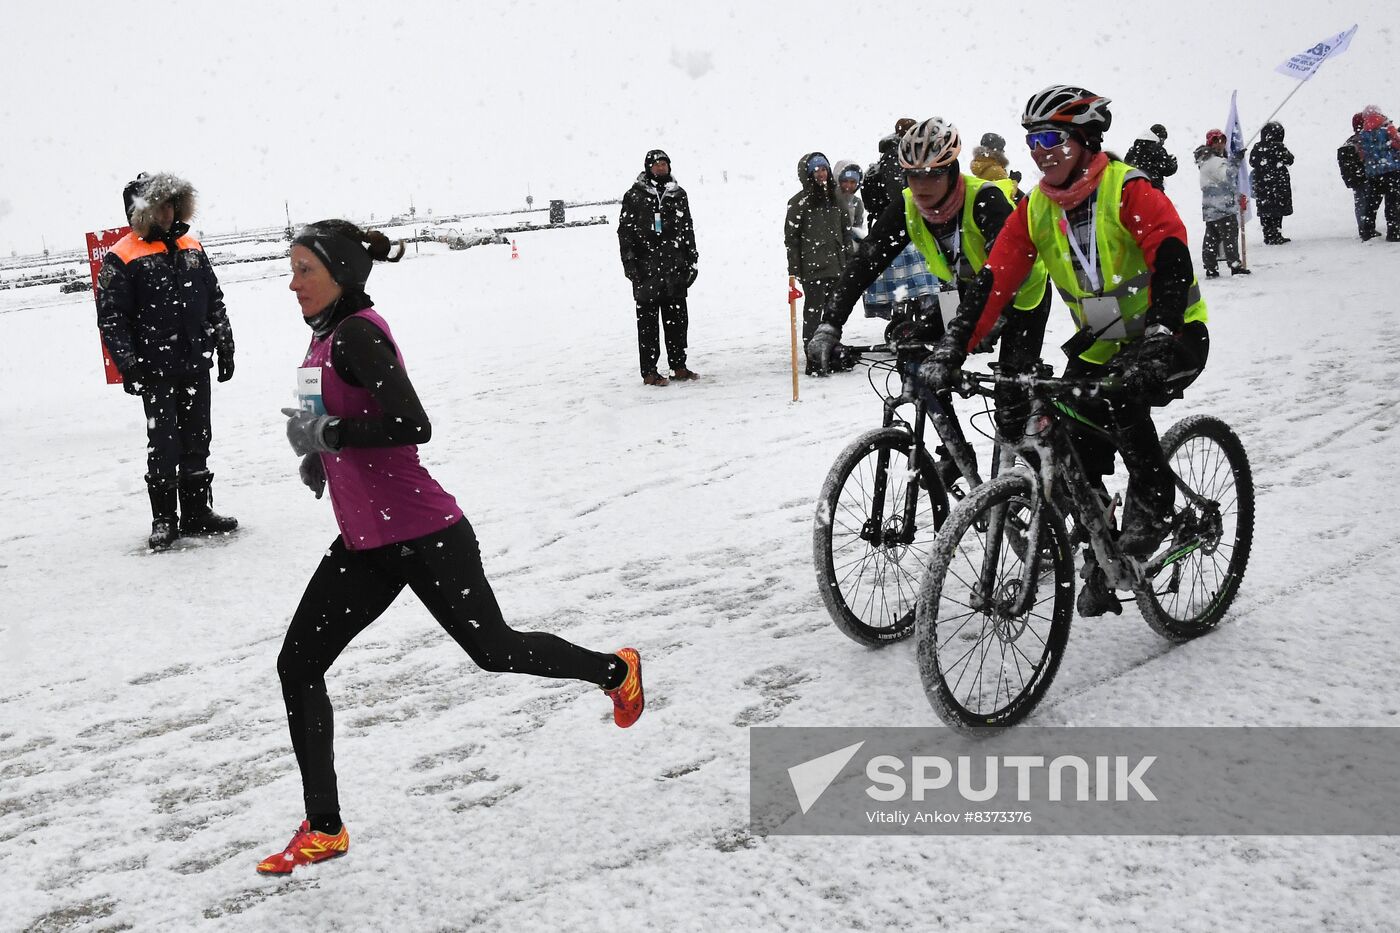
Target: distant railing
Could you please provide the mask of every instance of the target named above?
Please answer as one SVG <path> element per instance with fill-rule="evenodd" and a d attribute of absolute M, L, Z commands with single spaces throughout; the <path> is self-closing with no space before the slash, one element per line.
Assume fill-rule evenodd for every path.
<path fill-rule="evenodd" d="M 361 227 L 381 229 L 396 227 L 415 227 L 414 235 L 400 238 L 408 242 L 441 242 L 458 249 L 493 242 L 485 238 L 462 245 L 454 245 L 451 237 L 441 233 L 427 233 L 424 228 L 484 217 L 506 217 L 547 212 L 551 221 L 546 224 L 525 223 L 490 228 L 493 233 L 501 236 L 532 231 L 603 224 L 609 220 L 601 215 L 582 220 L 566 220 L 568 209 L 620 204 L 622 199 L 577 201 L 550 200 L 546 206 L 507 210 L 479 211 L 419 218 L 415 215 L 393 215 L 385 221 L 355 221 Z M 78 269 L 23 275 L 13 278 L 0 278 L 0 290 L 54 284 L 77 290 L 75 283 L 88 280 L 86 250 L 78 249 L 0 259 L 0 272 L 23 269 L 75 265 Z M 199 238 L 206 250 L 248 243 L 266 242 L 280 244 L 277 250 L 252 256 L 210 255 L 211 265 L 224 265 L 259 262 L 286 257 L 285 243 L 291 240 L 295 226 L 263 227 L 240 231 L 204 235 Z"/>

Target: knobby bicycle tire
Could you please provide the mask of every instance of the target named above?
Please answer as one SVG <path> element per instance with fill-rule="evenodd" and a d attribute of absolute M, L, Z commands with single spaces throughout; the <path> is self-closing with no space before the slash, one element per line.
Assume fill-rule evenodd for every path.
<path fill-rule="evenodd" d="M 813 531 L 814 562 L 820 595 L 836 626 L 851 639 L 871 647 L 881 647 L 908 637 L 913 632 L 919 577 L 927 563 L 935 533 L 948 511 L 947 495 L 927 450 L 919 453 L 919 483 L 922 493 L 916 515 L 916 536 L 908 545 L 873 545 L 859 536 L 862 528 L 870 518 L 876 458 L 882 450 L 890 453 L 889 477 L 902 479 L 907 474 L 913 437 L 907 429 L 893 427 L 870 430 L 855 439 L 838 455 L 825 480 L 817 505 Z M 882 529 L 894 530 L 902 508 L 901 496 L 887 492 L 881 522 Z M 896 493 L 903 491 L 903 481 L 892 484 Z"/>
<path fill-rule="evenodd" d="M 939 531 L 917 605 L 916 648 L 919 670 L 926 696 L 944 723 L 961 732 L 985 735 L 1018 722 L 1032 711 L 1055 677 L 1069 634 L 1074 612 L 1074 555 L 1062 520 L 1048 503 L 1042 510 L 1042 542 L 1037 559 L 1051 558 L 1052 568 L 1038 567 L 1035 600 L 1023 616 L 1010 620 L 974 607 L 971 599 L 985 551 L 986 535 L 998 506 L 1020 511 L 1028 522 L 1033 480 L 1019 472 L 1002 475 L 975 490 L 955 509 Z M 1023 565 L 1010 539 L 1003 542 L 998 563 L 997 596 L 1009 595 Z M 989 661 L 996 677 L 987 698 Z"/>
<path fill-rule="evenodd" d="M 1177 643 L 1198 637 L 1217 627 L 1237 593 L 1250 556 L 1254 526 L 1255 504 L 1251 469 L 1241 440 L 1223 421 L 1209 415 L 1197 415 L 1173 425 L 1162 437 L 1163 451 L 1182 480 L 1198 494 L 1220 502 L 1222 533 L 1216 545 L 1194 550 L 1157 574 L 1136 596 L 1141 613 L 1155 632 Z M 1182 604 L 1180 581 L 1185 580 L 1191 598 Z M 1185 507 L 1185 497 L 1177 490 L 1177 511 Z M 1175 592 L 1169 588 L 1174 573 L 1178 582 Z"/>

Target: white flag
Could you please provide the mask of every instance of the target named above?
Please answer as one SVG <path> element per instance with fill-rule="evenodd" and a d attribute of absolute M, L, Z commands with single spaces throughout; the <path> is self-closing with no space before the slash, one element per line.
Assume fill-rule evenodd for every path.
<path fill-rule="evenodd" d="M 1227 138 L 1227 154 L 1230 160 L 1239 159 L 1238 183 L 1237 192 L 1250 198 L 1242 212 L 1241 222 L 1246 223 L 1253 218 L 1252 184 L 1248 164 L 1245 158 L 1245 141 L 1237 110 L 1237 91 L 1232 91 L 1231 101 L 1229 113 L 1224 131 Z"/>
<path fill-rule="evenodd" d="M 1349 30 L 1322 41 L 1306 51 L 1293 56 L 1275 68 L 1276 72 L 1289 76 L 1301 81 L 1306 80 L 1314 74 L 1325 60 L 1345 51 L 1359 26 L 1354 25 Z"/>

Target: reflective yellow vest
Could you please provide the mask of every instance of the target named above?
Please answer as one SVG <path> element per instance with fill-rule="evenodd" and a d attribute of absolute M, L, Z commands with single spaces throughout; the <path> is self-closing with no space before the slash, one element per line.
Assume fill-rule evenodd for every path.
<path fill-rule="evenodd" d="M 1110 161 L 1095 192 L 1094 225 L 1100 288 L 1095 292 L 1083 285 L 1076 271 L 1063 209 L 1036 187 L 1028 195 L 1027 214 L 1029 234 L 1047 271 L 1080 327 L 1084 325 L 1081 299 L 1100 296 L 1115 299 L 1128 336 L 1126 340 L 1099 339 L 1079 357 L 1087 362 L 1101 364 L 1114 357 L 1120 347 L 1143 333 L 1151 300 L 1149 285 L 1151 274 L 1140 247 L 1120 219 L 1123 183 L 1130 177 L 1147 177 L 1122 161 Z M 1207 312 L 1196 279 L 1192 279 L 1184 321 L 1207 322 Z"/>
<path fill-rule="evenodd" d="M 973 204 L 982 186 L 989 184 L 1001 191 L 1009 203 L 1014 205 L 1015 182 L 1009 179 L 990 182 L 972 175 L 962 175 L 966 189 L 961 218 L 961 251 L 968 260 L 974 275 L 980 272 L 987 260 L 986 239 L 974 221 Z M 944 282 L 954 282 L 955 274 L 915 204 L 911 190 L 904 188 L 906 227 L 912 241 L 923 256 L 931 272 Z M 1038 259 L 1014 298 L 1013 307 L 1022 310 L 1031 310 L 1038 306 L 1044 296 L 1048 275 L 1045 267 Z"/>

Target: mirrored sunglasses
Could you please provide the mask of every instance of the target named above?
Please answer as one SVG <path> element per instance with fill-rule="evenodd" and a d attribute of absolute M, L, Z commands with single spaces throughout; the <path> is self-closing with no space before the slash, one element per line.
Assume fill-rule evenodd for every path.
<path fill-rule="evenodd" d="M 1070 135 L 1066 130 L 1052 129 L 1028 133 L 1025 138 L 1028 146 L 1033 152 L 1037 149 L 1049 149 L 1064 144 Z"/>

